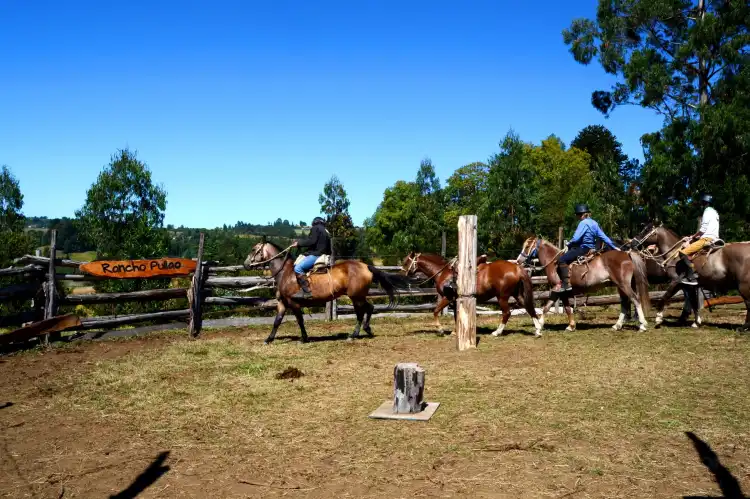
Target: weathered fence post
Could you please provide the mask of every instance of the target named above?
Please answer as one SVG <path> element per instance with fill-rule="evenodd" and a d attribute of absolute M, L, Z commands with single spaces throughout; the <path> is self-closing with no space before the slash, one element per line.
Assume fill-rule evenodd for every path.
<path fill-rule="evenodd" d="M 456 328 L 457 348 L 461 351 L 476 347 L 476 274 L 477 244 L 477 215 L 465 215 L 459 217 L 458 226 L 458 274 L 457 278 L 458 284 L 457 316 Z"/>
<path fill-rule="evenodd" d="M 337 300 L 331 300 L 333 301 L 326 302 L 326 309 L 325 313 L 326 317 L 326 320 L 330 321 L 337 320 Z M 335 263 L 335 256 L 334 239 L 332 236 L 331 241 L 331 247 L 330 264 L 332 267 Z"/>
<path fill-rule="evenodd" d="M 561 225 L 558 228 L 558 248 L 563 250 L 564 246 L 564 229 Z M 554 304 L 555 309 L 558 314 L 563 314 L 561 299 L 557 298 Z"/>
<path fill-rule="evenodd" d="M 447 247 L 446 240 L 446 231 L 442 231 L 441 242 L 441 257 L 446 258 Z M 442 309 L 441 315 L 447 315 L 450 307 L 446 307 Z M 439 295 L 436 304 L 439 303 L 440 299 Z"/>
<path fill-rule="evenodd" d="M 398 363 L 394 369 L 394 386 L 393 413 L 408 413 L 413 414 L 423 410 L 424 404 L 423 398 L 425 377 L 425 371 L 416 363 Z"/>
<path fill-rule="evenodd" d="M 200 334 L 202 327 L 202 293 L 204 281 L 203 274 L 203 260 L 202 262 L 204 247 L 204 233 L 200 233 L 199 243 L 196 268 L 187 294 L 188 298 L 190 315 L 188 327 L 188 331 L 191 337 L 196 338 Z"/>
<path fill-rule="evenodd" d="M 56 293 L 56 268 L 55 264 L 56 256 L 56 230 L 52 229 L 50 233 L 51 237 L 50 242 L 50 249 L 48 273 L 45 289 L 45 298 L 44 319 L 50 319 L 56 316 L 57 312 Z M 42 338 L 42 342 L 45 346 L 49 344 L 49 334 L 45 334 Z"/>

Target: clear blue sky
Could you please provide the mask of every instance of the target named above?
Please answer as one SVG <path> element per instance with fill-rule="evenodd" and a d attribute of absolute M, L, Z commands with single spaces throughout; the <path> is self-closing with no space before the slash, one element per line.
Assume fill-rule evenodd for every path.
<path fill-rule="evenodd" d="M 569 144 L 581 127 L 603 123 L 615 133 L 629 155 L 642 158 L 640 135 L 660 128 L 661 118 L 641 108 L 620 108 L 607 120 L 590 105 L 590 93 L 613 82 L 596 64 L 585 67 L 574 62 L 560 36 L 573 18 L 594 15 L 596 0 L 558 1 L 324 1 L 320 2 L 182 1 L 74 2 L 7 0 L 0 3 L 0 164 L 8 164 L 21 183 L 27 215 L 70 216 L 83 203 L 86 190 L 118 147 L 135 149 L 168 193 L 166 223 L 208 228 L 241 220 L 260 224 L 280 218 L 309 221 L 319 212 L 318 195 L 328 177 L 337 173 L 349 194 L 354 222 L 360 224 L 374 212 L 385 188 L 400 179 L 413 180 L 421 159 L 430 156 L 442 182 L 460 165 L 488 159 L 511 126 L 525 140 L 537 142 L 553 132 Z"/>

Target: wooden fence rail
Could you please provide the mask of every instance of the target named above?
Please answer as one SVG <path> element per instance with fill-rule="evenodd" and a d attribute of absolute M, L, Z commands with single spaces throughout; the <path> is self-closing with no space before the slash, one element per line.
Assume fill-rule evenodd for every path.
<path fill-rule="evenodd" d="M 35 303 L 35 309 L 0 318 L 0 325 L 17 325 L 36 320 L 33 324 L 22 328 L 10 336 L 0 335 L 0 344 L 6 344 L 20 337 L 24 341 L 37 336 L 47 337 L 50 332 L 57 334 L 64 330 L 89 330 L 115 328 L 126 325 L 150 322 L 189 321 L 192 335 L 197 336 L 200 332 L 204 306 L 230 307 L 246 307 L 256 310 L 274 309 L 278 305 L 275 299 L 259 296 L 223 296 L 218 290 L 234 290 L 239 293 L 274 288 L 275 282 L 271 277 L 233 275 L 245 270 L 242 265 L 222 266 L 215 262 L 202 262 L 202 251 L 198 251 L 200 257 L 188 263 L 193 270 L 175 275 L 156 275 L 148 279 L 171 279 L 176 277 L 190 280 L 190 288 L 180 287 L 116 293 L 66 294 L 57 296 L 60 281 L 93 282 L 112 277 L 82 273 L 81 267 L 89 263 L 67 259 L 38 257 L 28 255 L 16 260 L 13 267 L 0 269 L 0 277 L 21 277 L 29 281 L 0 288 L 0 302 L 12 300 L 44 299 L 45 303 Z M 70 315 L 57 316 L 59 306 L 89 305 L 188 299 L 188 308 L 147 313 L 92 317 L 73 321 Z M 375 312 L 430 312 L 436 307 L 433 303 L 399 304 L 393 307 L 380 303 L 375 305 Z M 619 295 L 602 296 L 578 297 L 573 301 L 578 306 L 619 305 Z M 417 297 L 438 297 L 434 287 L 416 287 L 399 292 L 400 298 Z M 339 313 L 348 314 L 354 312 L 350 304 L 333 302 L 327 316 L 335 319 Z M 368 296 L 377 301 L 388 295 L 381 288 L 372 288 Z M 545 300 L 550 296 L 548 291 L 539 290 L 534 292 L 534 300 Z M 532 276 L 532 283 L 536 286 L 548 284 L 545 276 Z M 401 266 L 375 266 L 380 270 L 391 272 L 402 272 Z M 59 267 L 76 269 L 79 273 L 58 273 Z M 659 300 L 664 293 L 651 292 L 652 299 Z M 683 301 L 683 296 L 679 293 L 669 301 Z M 497 303 L 496 298 L 483 303 Z"/>

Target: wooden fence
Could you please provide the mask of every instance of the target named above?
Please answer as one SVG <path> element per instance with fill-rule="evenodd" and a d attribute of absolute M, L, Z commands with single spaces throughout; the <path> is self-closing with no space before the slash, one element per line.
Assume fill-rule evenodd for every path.
<path fill-rule="evenodd" d="M 241 306 L 259 310 L 276 308 L 277 300 L 257 296 L 229 295 L 218 294 L 218 290 L 238 290 L 246 292 L 275 288 L 272 277 L 237 275 L 245 270 L 242 265 L 222 266 L 203 260 L 203 234 L 200 239 L 198 258 L 189 260 L 194 271 L 178 273 L 178 277 L 191 279 L 189 286 L 128 292 L 84 294 L 59 294 L 58 282 L 93 282 L 117 277 L 84 272 L 97 262 L 76 261 L 56 258 L 55 231 L 52 231 L 50 257 L 28 256 L 17 259 L 13 267 L 0 270 L 0 277 L 20 277 L 26 281 L 0 289 L 0 302 L 11 300 L 34 300 L 31 310 L 0 318 L 0 327 L 18 326 L 29 322 L 33 323 L 13 332 L 0 335 L 0 345 L 27 340 L 41 336 L 43 344 L 58 337 L 62 331 L 109 329 L 140 323 L 157 323 L 175 321 L 187 321 L 190 335 L 197 338 L 201 331 L 204 306 Z M 61 306 L 163 301 L 187 298 L 188 308 L 145 313 L 78 318 L 72 315 L 58 315 Z M 375 304 L 375 312 L 428 312 L 435 308 L 434 300 L 429 303 L 399 304 L 392 308 L 379 304 Z M 576 306 L 618 305 L 620 296 L 616 295 L 576 297 Z M 400 296 L 437 298 L 436 291 L 431 281 L 424 287 L 401 291 Z M 337 318 L 339 314 L 353 313 L 353 307 L 333 301 L 326 311 L 329 320 Z M 386 297 L 385 291 L 373 287 L 368 295 L 375 300 Z M 532 276 L 532 283 L 536 286 L 547 285 L 546 276 Z M 534 291 L 535 301 L 549 298 L 549 291 Z M 399 266 L 376 266 L 381 270 L 391 272 L 402 271 Z M 170 279 L 176 276 L 161 274 L 150 279 Z M 653 291 L 652 298 L 659 299 L 663 293 Z M 61 273 L 61 269 L 73 269 L 72 273 Z M 680 292 L 672 300 L 682 301 Z M 487 303 L 497 303 L 495 298 Z"/>

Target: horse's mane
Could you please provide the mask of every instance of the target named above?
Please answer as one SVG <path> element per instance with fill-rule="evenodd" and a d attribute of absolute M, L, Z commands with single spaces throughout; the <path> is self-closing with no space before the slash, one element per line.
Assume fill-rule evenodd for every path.
<path fill-rule="evenodd" d="M 424 259 L 432 263 L 437 264 L 442 264 L 446 263 L 446 260 L 441 256 L 436 254 L 426 253 L 421 253 L 420 256 Z"/>
<path fill-rule="evenodd" d="M 277 244 L 267 240 L 266 239 L 265 243 L 270 245 L 274 247 L 277 251 L 277 253 L 283 252 L 284 248 L 282 248 Z M 290 259 L 291 257 L 289 252 L 287 252 L 285 256 L 285 260 Z"/>
<path fill-rule="evenodd" d="M 677 239 L 681 239 L 679 238 L 681 237 L 672 230 L 664 226 L 659 227 L 668 234 L 672 236 Z"/>

